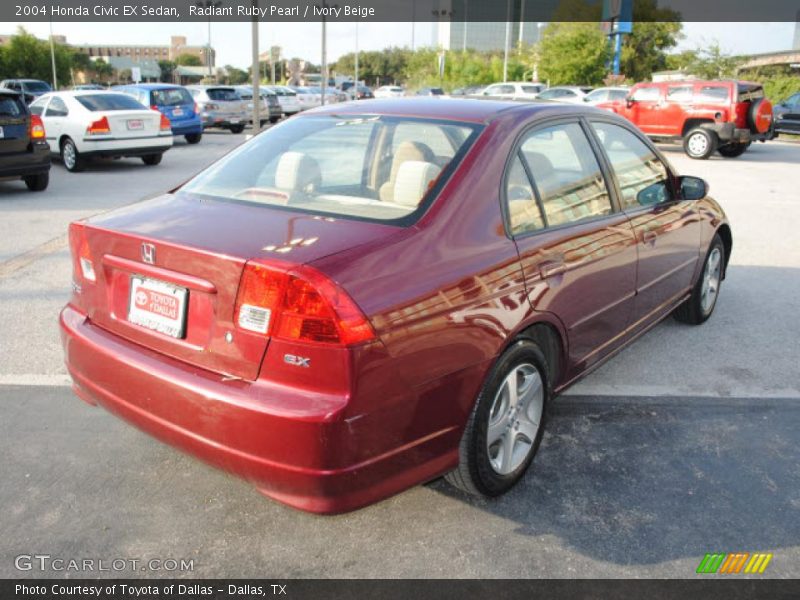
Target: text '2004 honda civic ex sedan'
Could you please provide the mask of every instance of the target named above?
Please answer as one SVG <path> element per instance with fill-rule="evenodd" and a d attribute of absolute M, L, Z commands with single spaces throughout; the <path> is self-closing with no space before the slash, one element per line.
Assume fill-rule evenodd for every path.
<path fill-rule="evenodd" d="M 389 99 L 320 108 L 259 134 L 173 193 L 70 225 L 75 291 L 60 317 L 66 362 L 79 397 L 100 405 L 160 439 L 253 482 L 266 495 L 300 509 L 325 513 L 354 509 L 440 475 L 469 492 L 493 496 L 508 490 L 528 469 L 542 437 L 547 406 L 555 394 L 672 312 L 688 323 L 702 323 L 713 311 L 733 241 L 726 218 L 700 178 L 678 177 L 649 141 L 627 122 L 605 111 L 578 106 L 447 99 Z"/>

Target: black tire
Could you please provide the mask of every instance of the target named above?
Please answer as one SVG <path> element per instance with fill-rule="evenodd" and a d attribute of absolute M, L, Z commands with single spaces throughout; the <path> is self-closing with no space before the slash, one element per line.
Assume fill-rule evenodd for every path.
<path fill-rule="evenodd" d="M 683 143 L 683 148 L 686 154 L 691 158 L 701 160 L 707 159 L 716 151 L 719 141 L 717 135 L 713 132 L 707 129 L 700 127 L 691 130 L 684 136 Z"/>
<path fill-rule="evenodd" d="M 188 144 L 196 144 L 200 142 L 202 138 L 202 133 L 196 133 L 192 134 L 188 134 L 184 136 Z"/>
<path fill-rule="evenodd" d="M 148 166 L 154 166 L 160 164 L 163 156 L 162 152 L 156 154 L 151 154 L 143 156 L 141 158 L 144 164 Z"/>
<path fill-rule="evenodd" d="M 69 138 L 65 138 L 61 144 L 61 158 L 65 168 L 70 172 L 82 172 L 85 168 L 85 162 L 81 157 L 74 142 Z"/>
<path fill-rule="evenodd" d="M 718 150 L 719 154 L 727 158 L 733 158 L 741 156 L 745 152 L 750 145 L 747 143 L 731 143 L 719 147 Z"/>
<path fill-rule="evenodd" d="M 246 127 L 242 124 L 238 124 L 240 125 L 232 125 L 230 128 L 231 133 L 235 134 L 239 134 L 243 132 L 245 128 Z"/>
<path fill-rule="evenodd" d="M 704 322 L 712 315 L 718 299 L 720 286 L 725 274 L 726 265 L 725 248 L 719 234 L 715 235 L 704 258 L 703 268 L 693 288 L 690 296 L 686 301 L 676 308 L 673 314 L 676 320 L 687 324 L 698 325 Z M 709 264 L 716 250 L 718 252 L 719 272 L 713 301 L 710 305 L 704 304 L 704 285 Z"/>
<path fill-rule="evenodd" d="M 48 187 L 49 181 L 49 173 L 47 172 L 23 177 L 23 180 L 30 191 L 37 192 L 43 191 Z"/>
<path fill-rule="evenodd" d="M 512 344 L 503 354 L 490 372 L 471 413 L 459 447 L 459 466 L 444 477 L 452 485 L 465 492 L 474 495 L 494 497 L 505 493 L 519 481 L 528 469 L 540 445 L 546 422 L 546 413 L 551 393 L 547 358 L 538 345 L 528 339 L 521 339 Z M 536 369 L 541 387 L 541 411 L 536 432 L 523 460 L 507 474 L 501 474 L 492 463 L 491 451 L 487 442 L 491 416 L 496 401 L 500 396 L 507 377 L 518 369 L 530 366 Z M 507 430 L 519 433 L 513 426 Z"/>

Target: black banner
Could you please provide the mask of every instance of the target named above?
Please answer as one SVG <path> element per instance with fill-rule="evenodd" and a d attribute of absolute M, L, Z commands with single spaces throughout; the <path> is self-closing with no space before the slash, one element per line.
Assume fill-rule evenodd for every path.
<path fill-rule="evenodd" d="M 433 22 L 442 20 L 457 22 L 499 22 L 600 21 L 603 0 L 3 0 L 0 4 L 0 21 L 103 22 L 127 21 L 132 22 L 249 21 L 255 18 L 265 22 L 296 22 L 329 20 L 333 22 Z M 751 21 L 792 22 L 800 19 L 800 0 L 633 0 L 633 21 L 707 21 L 722 22 Z M 607 0 L 613 4 L 623 0 Z"/>
<path fill-rule="evenodd" d="M 649 600 L 700 598 L 707 600 L 723 599 L 728 600 L 783 600 L 796 599 L 800 593 L 800 582 L 793 580 L 724 579 L 712 576 L 693 580 L 373 580 L 160 580 L 5 580 L 0 583 L 0 597 L 4 600 L 109 600 L 126 599 L 149 600 L 253 600 L 259 598 L 285 598 L 295 600 L 327 599 L 440 600 L 473 598 L 530 600 L 537 597 L 550 599 L 623 600 L 642 598 Z"/>

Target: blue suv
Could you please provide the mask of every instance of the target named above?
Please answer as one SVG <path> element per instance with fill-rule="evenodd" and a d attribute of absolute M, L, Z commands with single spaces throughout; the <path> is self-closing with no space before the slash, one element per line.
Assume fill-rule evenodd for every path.
<path fill-rule="evenodd" d="M 114 86 L 113 89 L 130 95 L 146 106 L 158 111 L 168 117 L 171 123 L 173 135 L 183 135 L 189 144 L 196 144 L 202 139 L 203 125 L 194 100 L 188 90 L 181 86 L 170 84 L 134 84 L 132 85 Z"/>

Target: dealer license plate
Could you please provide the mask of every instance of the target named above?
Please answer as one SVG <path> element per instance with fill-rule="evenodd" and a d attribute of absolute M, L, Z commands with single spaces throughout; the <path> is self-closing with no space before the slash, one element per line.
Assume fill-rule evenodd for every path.
<path fill-rule="evenodd" d="M 185 331 L 185 320 L 188 293 L 186 288 L 177 287 L 167 283 L 139 276 L 131 276 L 128 319 L 132 323 L 174 338 L 183 338 Z"/>

